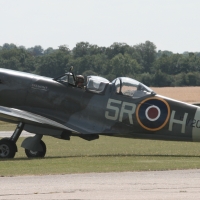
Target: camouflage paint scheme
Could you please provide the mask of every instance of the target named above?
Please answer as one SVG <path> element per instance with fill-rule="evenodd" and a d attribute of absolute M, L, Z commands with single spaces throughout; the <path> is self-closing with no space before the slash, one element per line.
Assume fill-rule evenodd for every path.
<path fill-rule="evenodd" d="M 0 142 L 0 158 L 13 158 L 17 151 L 16 142 L 23 129 L 32 133 L 36 133 L 34 137 L 25 139 L 22 144 L 28 157 L 44 157 L 46 152 L 46 147 L 44 143 L 41 139 L 43 135 L 49 135 L 61 139 L 70 140 L 70 136 L 77 136 L 89 141 L 99 138 L 99 135 L 105 135 L 119 137 L 168 140 L 185 141 L 191 141 L 200 142 L 200 109 L 196 106 L 178 101 L 156 94 L 148 87 L 132 79 L 124 77 L 118 78 L 111 83 L 104 78 L 92 76 L 88 77 L 85 88 L 78 88 L 75 84 L 75 77 L 73 73 L 69 72 L 62 76 L 53 79 L 36 75 L 5 69 L 0 69 L 0 120 L 17 123 L 18 125 L 11 138 L 3 138 Z M 91 89 L 90 84 L 96 82 L 100 84 Z M 138 87 L 133 91 L 133 86 Z M 125 92 L 121 91 L 125 88 Z"/>

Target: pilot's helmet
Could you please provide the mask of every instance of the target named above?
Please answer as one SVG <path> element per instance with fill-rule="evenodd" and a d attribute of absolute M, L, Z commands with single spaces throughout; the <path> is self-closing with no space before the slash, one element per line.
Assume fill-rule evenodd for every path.
<path fill-rule="evenodd" d="M 77 75 L 76 78 L 76 83 L 77 87 L 83 87 L 84 85 L 84 76 L 80 75 Z"/>

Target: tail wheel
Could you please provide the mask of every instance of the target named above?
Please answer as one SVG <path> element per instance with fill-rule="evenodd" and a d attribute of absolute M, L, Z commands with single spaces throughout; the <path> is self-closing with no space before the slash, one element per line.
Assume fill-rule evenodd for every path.
<path fill-rule="evenodd" d="M 17 151 L 17 147 L 15 143 L 15 142 L 12 141 L 7 138 L 4 138 L 0 140 L 0 158 L 14 158 L 15 155 Z"/>
<path fill-rule="evenodd" d="M 43 158 L 45 156 L 46 152 L 46 145 L 45 144 L 41 139 L 40 144 L 42 148 L 42 151 L 34 151 L 26 149 L 25 148 L 25 152 L 28 158 Z"/>

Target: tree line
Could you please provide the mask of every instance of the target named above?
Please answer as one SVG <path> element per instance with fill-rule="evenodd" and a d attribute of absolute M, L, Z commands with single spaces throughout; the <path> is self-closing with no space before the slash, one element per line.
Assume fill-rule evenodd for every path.
<path fill-rule="evenodd" d="M 69 49 L 67 45 L 61 45 L 56 49 L 50 48 L 44 49 L 39 45 L 29 48 L 6 43 L 0 47 L 0 67 L 10 69 L 33 73 L 50 77 L 56 77 L 67 72 L 70 66 L 74 66 L 74 70 L 75 74 L 81 74 L 85 76 L 90 75 L 97 75 L 105 77 L 111 81 L 117 77 L 124 76 L 130 77 L 142 82 L 149 86 L 161 87 L 170 86 L 200 86 L 200 52 L 185 52 L 181 54 L 170 52 L 172 51 L 166 51 L 156 50 L 155 44 L 147 40 L 146 42 L 131 46 L 125 43 L 114 43 L 109 47 L 102 47 L 84 42 L 77 43 L 75 47 L 71 50 Z"/>

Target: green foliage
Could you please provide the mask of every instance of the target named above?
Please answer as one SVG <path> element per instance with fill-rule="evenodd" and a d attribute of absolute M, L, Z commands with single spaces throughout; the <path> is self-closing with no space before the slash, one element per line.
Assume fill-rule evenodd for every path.
<path fill-rule="evenodd" d="M 158 50 L 157 54 L 157 58 L 158 58 L 164 55 L 169 56 L 173 55 L 173 52 L 165 50 L 165 51 Z"/>
<path fill-rule="evenodd" d="M 126 75 L 131 74 L 133 77 L 136 73 L 137 74 L 142 72 L 142 68 L 135 59 L 132 59 L 130 55 L 126 54 L 122 55 L 123 54 L 119 54 L 112 58 L 110 62 L 112 70 L 112 74 L 115 74 L 117 76 L 128 76 Z"/>
<path fill-rule="evenodd" d="M 85 42 L 79 42 L 71 51 L 67 45 L 60 45 L 58 49 L 54 49 L 50 47 L 45 50 L 39 45 L 26 49 L 23 45 L 18 47 L 14 44 L 10 44 L 6 43 L 0 46 L 0 67 L 39 74 L 44 76 L 55 77 L 67 71 L 73 65 L 75 74 L 92 75 L 97 75 L 105 77 L 111 81 L 117 77 L 123 76 L 127 76 L 138 80 L 149 86 L 157 86 L 161 87 L 168 86 L 200 86 L 200 52 L 185 52 L 182 54 L 173 54 L 173 52 L 165 50 L 156 52 L 156 47 L 151 41 L 147 41 L 130 47 L 127 43 L 114 43 L 109 47 L 101 47 Z"/>
<path fill-rule="evenodd" d="M 106 55 L 107 55 L 109 59 L 111 59 L 117 55 L 120 54 L 124 55 L 126 53 L 130 54 L 130 53 L 135 50 L 133 49 L 125 43 L 113 43 L 110 47 L 106 48 Z"/>
<path fill-rule="evenodd" d="M 51 47 L 50 47 L 45 50 L 44 51 L 44 55 L 50 54 L 54 52 L 54 49 Z"/>
<path fill-rule="evenodd" d="M 7 48 L 3 48 L 0 52 L 0 67 L 3 68 L 11 69 L 16 70 L 31 72 L 35 70 L 34 63 L 33 64 L 34 57 L 27 51 L 21 48 L 13 48 L 9 49 Z"/>
<path fill-rule="evenodd" d="M 161 72 L 161 70 L 158 70 L 153 76 L 152 86 L 163 87 L 171 86 L 171 81 L 170 76 L 165 73 Z"/>
<path fill-rule="evenodd" d="M 143 83 L 146 85 L 151 86 L 153 81 L 153 76 L 148 72 L 146 73 L 144 73 L 138 76 L 139 77 L 134 77 L 134 78 Z"/>
<path fill-rule="evenodd" d="M 34 56 L 39 56 L 43 55 L 44 50 L 43 49 L 40 45 L 33 47 L 26 50 L 28 51 Z"/>
<path fill-rule="evenodd" d="M 69 57 L 66 53 L 61 50 L 59 50 L 54 53 L 49 54 L 46 56 L 39 57 L 37 61 L 38 61 L 38 65 L 36 71 L 39 74 L 45 76 L 51 77 L 55 77 L 65 73 L 67 65 L 69 58 Z"/>
<path fill-rule="evenodd" d="M 142 43 L 138 45 L 135 45 L 134 47 L 136 52 L 137 52 L 136 56 L 137 55 L 139 59 L 139 63 L 144 67 L 145 71 L 146 72 L 150 72 L 150 70 L 154 61 L 155 61 L 156 57 L 156 47 L 152 42 L 148 41 L 144 42 L 146 43 Z"/>
<path fill-rule="evenodd" d="M 86 77 L 90 75 L 98 76 L 98 74 L 91 70 L 88 70 L 84 72 L 83 75 L 84 76 Z"/>

